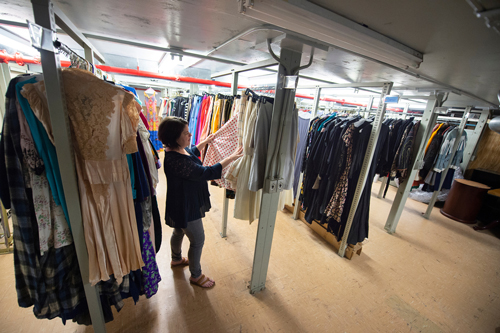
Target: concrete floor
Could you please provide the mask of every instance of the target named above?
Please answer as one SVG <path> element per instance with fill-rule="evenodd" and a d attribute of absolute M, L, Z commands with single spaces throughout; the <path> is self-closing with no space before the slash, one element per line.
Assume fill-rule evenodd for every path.
<path fill-rule="evenodd" d="M 396 190 L 391 186 L 386 199 L 376 199 L 380 183 L 373 185 L 370 218 L 370 239 L 365 241 L 362 254 L 350 260 L 340 258 L 326 242 L 300 220 L 293 220 L 289 212 L 278 212 L 267 282 L 267 290 L 251 296 L 247 288 L 250 280 L 257 225 L 229 218 L 227 240 L 219 237 L 223 190 L 210 186 L 213 209 L 204 220 L 206 240 L 202 261 L 203 272 L 217 281 L 215 288 L 205 291 L 188 283 L 189 272 L 187 268 L 170 269 L 169 238 L 172 230 L 164 225 L 163 245 L 157 257 L 162 280 L 157 295 L 148 300 L 143 295 L 137 305 L 127 299 L 125 306 L 106 327 L 108 332 L 410 332 L 500 332 L 500 240 L 488 232 L 476 232 L 471 227 L 446 218 L 435 208 L 429 221 L 421 217 L 427 205 L 409 199 L 396 233 L 390 236 L 383 229 Z M 92 328 L 69 323 L 64 327 L 58 318 L 52 321 L 35 319 L 31 310 L 17 307 L 13 268 L 13 255 L 0 255 L 0 332 L 93 332 Z M 162 174 L 162 179 L 158 189 L 161 216 L 164 212 L 165 180 Z M 183 244 L 186 255 L 189 242 Z M 230 200 L 230 217 L 234 209 Z"/>

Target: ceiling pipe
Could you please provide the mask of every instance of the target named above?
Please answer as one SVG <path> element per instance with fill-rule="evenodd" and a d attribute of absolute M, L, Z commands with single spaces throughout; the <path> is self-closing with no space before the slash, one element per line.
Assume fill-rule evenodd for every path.
<path fill-rule="evenodd" d="M 119 74 L 160 79 L 177 82 L 190 83 L 205 85 L 210 85 L 230 88 L 232 83 L 203 79 L 180 76 L 167 76 L 152 72 L 135 69 L 122 68 L 103 65 L 95 65 L 95 67 L 105 72 Z M 8 54 L 5 50 L 0 50 L 0 61 L 5 63 L 14 62 L 21 66 L 28 64 L 40 64 L 40 60 L 34 57 L 24 56 L 18 52 L 13 55 Z M 334 102 L 343 105 L 349 105 L 366 107 L 366 104 L 356 103 L 338 99 L 324 97 L 319 100 L 330 102 Z M 314 99 L 314 97 L 308 95 L 296 94 L 296 98 L 310 99 Z M 72 62 L 63 60 L 60 65 L 63 67 L 69 67 Z M 400 112 L 403 110 L 396 108 L 386 108 L 389 110 Z M 247 86 L 238 85 L 238 89 L 246 89 Z M 275 91 L 267 91 L 266 92 L 272 93 Z"/>

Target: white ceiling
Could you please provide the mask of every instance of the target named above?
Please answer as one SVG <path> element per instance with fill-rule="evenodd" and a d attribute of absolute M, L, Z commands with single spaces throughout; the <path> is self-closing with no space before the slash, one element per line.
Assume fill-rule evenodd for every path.
<path fill-rule="evenodd" d="M 500 88 L 500 35 L 485 26 L 484 21 L 475 17 L 472 9 L 465 0 L 398 0 L 356 0 L 342 1 L 312 0 L 316 4 L 368 27 L 424 54 L 424 60 L 420 68 L 405 71 L 363 58 L 333 47 L 328 52 L 322 51 L 316 52 L 313 65 L 301 74 L 339 83 L 381 81 L 393 81 L 395 86 L 409 88 L 436 88 L 450 86 L 465 93 L 460 96 L 452 94 L 445 105 L 454 106 L 474 105 L 479 106 L 498 105 L 497 93 Z M 249 29 L 262 26 L 263 23 L 239 14 L 236 0 L 162 0 L 139 1 L 131 0 L 93 0 L 65 1 L 54 1 L 82 32 L 91 34 L 180 49 L 195 53 L 206 54 L 229 39 Z M 163 56 L 161 51 L 91 39 L 98 50 L 106 56 L 109 66 L 116 62 L 130 66 L 139 65 L 144 69 L 156 66 Z M 269 35 L 268 31 L 257 31 L 248 34 L 214 52 L 209 55 L 246 63 L 250 63 L 270 58 L 262 44 Z M 26 22 L 34 19 L 30 0 L 0 0 L 0 19 L 6 21 Z M 205 60 L 195 64 L 195 68 L 211 73 L 231 69 L 232 65 Z M 186 61 L 191 64 L 197 62 L 186 57 Z M 415 77 L 416 74 L 430 79 L 426 80 Z M 308 60 L 308 56 L 303 55 L 303 64 Z M 246 80 L 252 80 L 251 75 L 247 75 Z M 474 100 L 471 95 L 479 97 Z"/>

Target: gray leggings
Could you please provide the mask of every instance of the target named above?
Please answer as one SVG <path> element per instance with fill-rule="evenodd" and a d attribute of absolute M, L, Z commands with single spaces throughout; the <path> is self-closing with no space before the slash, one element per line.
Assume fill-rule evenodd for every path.
<path fill-rule="evenodd" d="M 186 228 L 174 228 L 171 238 L 171 253 L 173 262 L 182 260 L 181 252 L 182 242 L 185 234 L 188 238 L 190 242 L 190 247 L 188 252 L 189 266 L 192 278 L 196 278 L 200 277 L 202 273 L 200 261 L 205 238 L 204 230 L 202 220 L 202 218 L 188 222 Z"/>

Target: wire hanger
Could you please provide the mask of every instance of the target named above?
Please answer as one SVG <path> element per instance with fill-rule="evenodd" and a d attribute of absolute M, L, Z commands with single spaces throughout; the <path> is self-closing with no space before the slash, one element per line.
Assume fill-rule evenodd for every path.
<path fill-rule="evenodd" d="M 80 56 L 66 45 L 62 43 L 58 40 L 53 41 L 54 48 L 55 47 L 62 53 L 68 56 L 70 59 L 72 67 L 85 69 L 94 73 L 94 66 L 88 61 Z"/>

